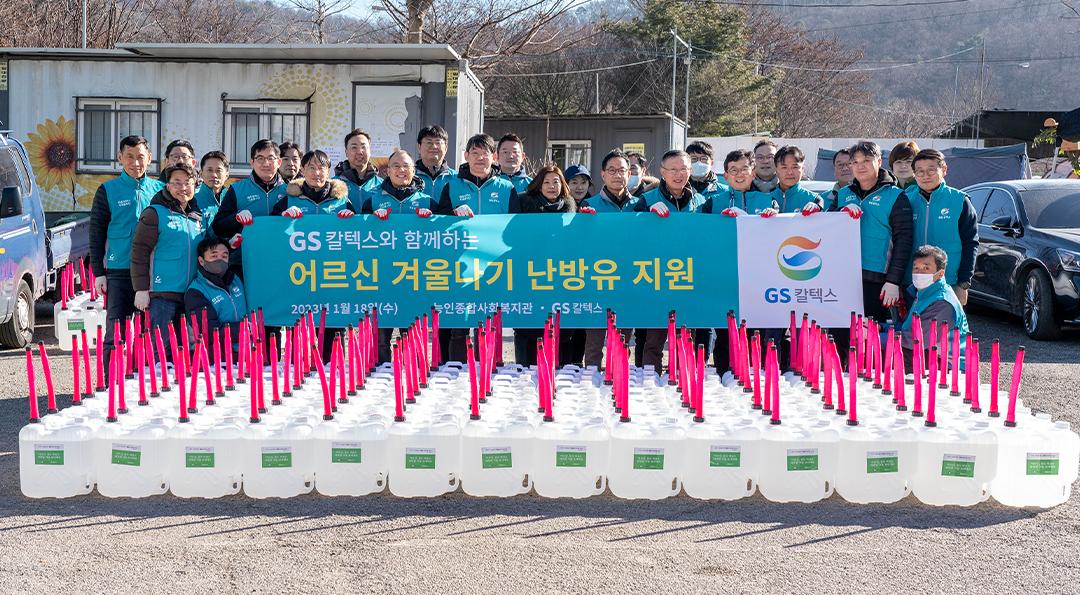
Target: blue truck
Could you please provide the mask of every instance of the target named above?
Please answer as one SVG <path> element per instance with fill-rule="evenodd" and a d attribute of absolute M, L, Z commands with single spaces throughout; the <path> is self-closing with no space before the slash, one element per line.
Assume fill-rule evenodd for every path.
<path fill-rule="evenodd" d="M 6 131 L 0 131 L 0 276 L 0 347 L 21 348 L 32 342 L 35 324 L 35 302 L 40 299 L 55 299 L 64 267 L 82 258 L 89 262 L 89 214 L 85 212 L 45 212 L 44 208 L 25 148 Z"/>

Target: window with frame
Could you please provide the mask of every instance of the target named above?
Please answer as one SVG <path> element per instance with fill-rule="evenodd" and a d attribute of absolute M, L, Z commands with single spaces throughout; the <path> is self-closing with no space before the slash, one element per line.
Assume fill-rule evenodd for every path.
<path fill-rule="evenodd" d="M 547 144 L 547 161 L 555 163 L 564 172 L 569 165 L 579 164 L 591 170 L 590 163 L 592 140 L 573 140 L 571 141 L 549 141 Z"/>
<path fill-rule="evenodd" d="M 77 99 L 76 145 L 77 155 L 77 171 L 92 173 L 118 172 L 123 168 L 116 158 L 120 140 L 128 135 L 137 135 L 146 138 L 152 147 L 158 147 L 161 99 L 140 99 L 83 97 Z M 156 163 L 151 165 L 151 170 L 157 170 Z"/>
<path fill-rule="evenodd" d="M 226 101 L 224 107 L 224 147 L 231 164 L 237 169 L 250 169 L 250 147 L 260 139 L 269 138 L 279 145 L 286 141 L 293 141 L 304 147 L 308 145 L 309 103 L 305 101 Z"/>

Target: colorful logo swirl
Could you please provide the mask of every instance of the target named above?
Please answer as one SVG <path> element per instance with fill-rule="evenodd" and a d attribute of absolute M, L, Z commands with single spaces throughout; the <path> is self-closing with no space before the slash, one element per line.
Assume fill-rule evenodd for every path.
<path fill-rule="evenodd" d="M 822 259 L 817 253 L 812 251 L 820 245 L 821 241 L 815 242 L 801 236 L 793 236 L 784 241 L 780 246 L 777 253 L 777 262 L 781 272 L 790 279 L 797 281 L 807 281 L 817 276 L 822 267 Z"/>

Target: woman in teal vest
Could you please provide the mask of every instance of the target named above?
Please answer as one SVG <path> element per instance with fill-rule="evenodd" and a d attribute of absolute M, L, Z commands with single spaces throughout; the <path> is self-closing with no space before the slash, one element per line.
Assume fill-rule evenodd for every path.
<path fill-rule="evenodd" d="M 135 304 L 138 309 L 149 312 L 150 327 L 163 327 L 172 323 L 178 332 L 184 320 L 183 296 L 196 273 L 196 247 L 204 233 L 202 215 L 193 200 L 197 175 L 190 164 L 183 162 L 166 169 L 165 173 L 168 183 L 151 201 L 140 217 L 132 239 L 131 258 L 132 283 L 136 293 Z"/>
<path fill-rule="evenodd" d="M 319 149 L 305 153 L 301 161 L 301 176 L 288 183 L 285 197 L 278 201 L 271 214 L 297 219 L 306 215 L 329 214 L 344 218 L 350 218 L 357 212 L 350 199 L 346 183 L 338 179 L 329 179 L 331 163 L 329 157 Z"/>
<path fill-rule="evenodd" d="M 913 355 L 913 316 L 918 315 L 922 321 L 921 325 L 922 333 L 921 344 L 924 354 L 930 343 L 931 321 L 936 320 L 938 324 L 936 332 L 940 333 L 941 326 L 947 327 L 950 336 L 954 328 L 966 335 L 969 331 L 967 319 L 962 306 L 953 291 L 944 278 L 949 256 L 937 246 L 923 245 L 914 252 L 913 279 L 913 287 L 918 291 L 915 302 L 910 310 L 901 330 L 901 339 L 907 369 L 912 369 Z"/>
<path fill-rule="evenodd" d="M 195 316 L 201 325 L 204 311 L 206 312 L 207 330 L 209 340 L 213 340 L 213 332 L 218 330 L 218 340 L 224 342 L 225 336 L 224 327 L 229 325 L 233 352 L 237 351 L 240 337 L 239 322 L 248 312 L 244 288 L 239 278 L 229 268 L 229 249 L 225 240 L 211 235 L 201 240 L 197 247 L 198 262 L 197 273 L 184 295 L 184 303 L 188 313 Z"/>

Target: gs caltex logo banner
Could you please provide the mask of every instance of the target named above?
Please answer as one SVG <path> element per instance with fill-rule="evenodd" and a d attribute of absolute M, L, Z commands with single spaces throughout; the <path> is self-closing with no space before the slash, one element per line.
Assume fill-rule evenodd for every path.
<path fill-rule="evenodd" d="M 781 215 L 768 219 L 757 217 L 737 217 L 739 265 L 740 314 L 751 328 L 788 327 L 792 309 L 800 315 L 806 313 L 824 327 L 845 327 L 850 323 L 850 311 L 862 312 L 860 229 L 859 222 L 842 213 L 821 213 L 806 217 L 796 214 Z"/>

